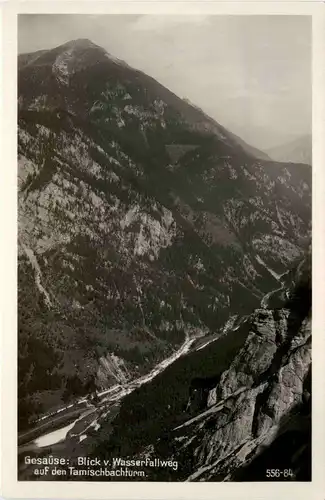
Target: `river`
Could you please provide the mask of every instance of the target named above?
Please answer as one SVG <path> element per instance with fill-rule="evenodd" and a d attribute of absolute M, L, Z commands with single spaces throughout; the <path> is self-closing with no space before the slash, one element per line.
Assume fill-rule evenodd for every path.
<path fill-rule="evenodd" d="M 142 385 L 149 382 L 163 371 L 180 357 L 186 354 L 190 350 L 191 346 L 197 337 L 192 338 L 187 337 L 181 347 L 170 356 L 157 365 L 147 374 L 129 382 L 123 385 L 119 384 L 97 394 L 100 401 L 97 407 L 102 408 L 111 403 L 115 403 L 119 402 L 126 396 Z M 68 410 L 73 411 L 82 403 L 87 402 L 86 398 L 81 399 L 40 418 L 39 421 L 46 421 L 48 425 L 51 425 L 51 431 L 40 435 L 29 443 L 38 448 L 47 447 L 58 443 L 66 439 L 70 431 L 72 431 L 76 424 L 89 415 L 89 407 L 75 420 L 67 425 L 61 426 L 55 429 L 56 423 L 59 415 Z M 85 432 L 88 428 L 98 426 L 97 419 L 97 415 L 95 415 L 93 420 L 80 434 L 83 439 L 86 437 Z"/>

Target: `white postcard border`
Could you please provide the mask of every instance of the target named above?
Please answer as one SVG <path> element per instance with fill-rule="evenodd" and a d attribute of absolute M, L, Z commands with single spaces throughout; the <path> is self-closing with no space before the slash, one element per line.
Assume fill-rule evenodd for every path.
<path fill-rule="evenodd" d="M 325 5 L 321 2 L 306 1 L 272 2 L 192 2 L 184 1 L 164 2 L 146 1 L 113 2 L 95 1 L 84 2 L 76 1 L 64 2 L 55 0 L 16 2 L 10 1 L 2 5 L 2 41 L 3 54 L 2 63 L 1 142 L 2 147 L 0 212 L 3 234 L 1 249 L 1 342 L 1 433 L 2 483 L 1 494 L 6 498 L 58 498 L 89 499 L 93 498 L 166 500 L 170 498 L 199 500 L 216 498 L 265 499 L 324 500 L 325 496 L 325 389 L 325 332 L 324 324 L 325 270 L 324 261 L 325 239 L 325 154 L 324 149 L 325 121 Z M 313 19 L 313 207 L 313 386 L 312 394 L 313 404 L 313 436 L 312 440 L 313 460 L 313 475 L 311 483 L 169 483 L 147 482 L 23 482 L 17 480 L 17 294 L 17 170 L 17 83 L 17 22 L 16 17 L 18 13 L 68 13 L 163 14 L 278 15 L 311 15 Z"/>

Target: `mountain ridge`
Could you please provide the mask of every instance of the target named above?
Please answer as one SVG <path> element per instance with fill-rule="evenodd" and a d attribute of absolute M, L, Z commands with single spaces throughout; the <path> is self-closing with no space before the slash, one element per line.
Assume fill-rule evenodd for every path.
<path fill-rule="evenodd" d="M 81 55 L 83 58 L 83 51 L 90 50 L 89 58 L 87 59 L 91 65 L 95 65 L 106 62 L 104 57 L 108 56 L 112 63 L 121 64 L 146 79 L 148 83 L 153 82 L 157 84 L 155 79 L 147 75 L 141 70 L 135 70 L 129 66 L 123 61 L 114 57 L 101 47 L 95 44 L 91 41 L 87 39 L 77 39 L 63 44 L 53 49 L 42 51 L 38 51 L 35 53 L 20 54 L 18 58 L 18 66 L 20 61 L 21 69 L 26 65 L 25 60 L 30 59 L 33 64 L 37 63 L 40 64 L 40 59 L 44 59 L 44 64 L 53 64 L 53 58 L 55 55 L 56 57 L 70 49 L 76 53 L 76 57 Z M 209 129 L 213 131 L 221 138 L 224 134 L 234 141 L 238 145 L 248 154 L 258 158 L 269 159 L 265 153 L 251 146 L 234 134 L 230 132 L 208 115 L 199 107 L 191 104 L 189 109 L 188 105 L 184 107 L 182 105 L 182 100 L 172 91 L 158 84 L 164 96 L 168 95 L 173 105 L 177 105 L 180 111 L 191 109 L 191 115 L 186 114 L 188 118 L 198 122 L 198 128 Z M 91 56 L 95 53 L 99 53 L 100 57 L 95 57 L 95 63 Z M 53 57 L 48 61 L 48 56 Z M 34 59 L 36 54 L 38 54 L 36 60 Z M 184 102 L 189 101 L 185 99 Z"/>
<path fill-rule="evenodd" d="M 125 458 L 131 465 L 138 460 L 145 471 L 144 479 L 154 481 L 311 481 L 311 255 L 310 247 L 304 258 L 287 273 L 280 288 L 263 298 L 260 307 L 247 316 L 237 319 L 214 344 L 204 346 L 177 360 L 157 376 L 128 395 L 118 405 L 114 399 L 97 403 L 93 408 L 93 422 L 81 417 L 68 433 L 65 439 L 56 445 L 35 449 L 34 454 L 54 453 L 58 446 L 73 466 L 79 456 L 85 456 L 114 461 L 117 455 Z M 275 478 L 266 473 L 271 468 L 286 471 L 283 478 L 278 472 Z M 29 478 L 32 471 L 25 467 L 23 478 Z M 169 467 L 149 466 L 158 463 L 173 464 Z M 111 480 L 107 476 L 99 480 Z"/>
<path fill-rule="evenodd" d="M 139 392 L 124 400 L 119 419 L 113 423 L 106 442 L 104 428 L 101 434 L 102 441 L 94 448 L 93 455 L 107 457 L 114 453 L 114 446 L 119 447 L 134 458 L 159 456 L 161 460 L 178 460 L 180 470 L 158 470 L 149 474 L 153 480 L 220 481 L 242 480 L 267 481 L 266 469 L 272 467 L 279 468 L 280 462 L 289 471 L 288 480 L 310 481 L 311 403 L 310 399 L 311 349 L 311 254 L 309 249 L 304 258 L 292 272 L 292 279 L 283 284 L 281 290 L 274 291 L 272 301 L 276 301 L 276 306 L 263 300 L 261 306 L 239 322 L 235 329 L 240 339 L 229 355 L 225 349 L 206 347 L 201 355 L 215 360 L 215 370 L 212 378 L 209 372 L 213 373 L 212 363 L 205 373 L 205 377 L 193 379 L 196 371 L 192 372 L 192 383 L 188 378 L 189 398 L 187 405 L 176 404 L 177 411 L 169 409 L 172 402 L 168 381 L 174 378 L 176 386 L 183 383 L 182 372 L 185 368 L 186 360 L 176 362 L 168 372 L 162 373 L 160 387 L 165 393 L 164 398 L 159 399 L 159 384 L 152 381 L 153 388 L 148 387 L 145 393 Z M 152 424 L 142 410 L 142 398 L 157 401 L 157 424 Z M 125 423 L 139 426 L 140 437 L 136 438 L 122 430 Z M 280 458 L 273 454 L 273 448 L 279 446 L 279 442 L 287 442 L 282 452 L 286 457 Z M 265 470 L 259 463 L 261 454 L 264 458 Z M 218 357 L 222 358 L 221 351 L 225 358 L 219 367 Z M 194 365 L 195 352 L 188 362 Z M 231 328 L 227 336 L 235 335 Z M 245 470 L 250 471 L 246 478 Z"/>
<path fill-rule="evenodd" d="M 296 163 L 301 163 L 309 165 L 312 165 L 312 135 L 304 135 L 289 142 L 267 150 L 267 154 L 276 161 L 282 161 Z"/>
<path fill-rule="evenodd" d="M 303 240 L 310 230 L 310 176 L 303 166 L 261 161 L 246 152 L 222 126 L 188 104 L 147 75 L 122 64 L 83 42 L 82 48 L 61 66 L 53 64 L 64 51 L 55 49 L 23 61 L 18 73 L 19 161 L 19 398 L 19 426 L 25 430 L 42 414 L 92 390 L 102 390 L 145 374 L 189 340 L 219 334 L 231 316 L 247 314 L 278 281 L 277 277 L 302 256 L 305 246 Z M 41 358 L 35 359 L 35 352 L 42 352 Z M 97 53 L 89 57 L 88 49 Z"/>

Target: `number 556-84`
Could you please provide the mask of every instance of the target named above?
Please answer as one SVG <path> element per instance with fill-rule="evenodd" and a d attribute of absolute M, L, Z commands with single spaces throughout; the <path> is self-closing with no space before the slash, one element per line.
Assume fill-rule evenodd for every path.
<path fill-rule="evenodd" d="M 269 478 L 290 478 L 294 476 L 294 475 L 291 469 L 267 469 L 266 472 L 266 477 Z"/>

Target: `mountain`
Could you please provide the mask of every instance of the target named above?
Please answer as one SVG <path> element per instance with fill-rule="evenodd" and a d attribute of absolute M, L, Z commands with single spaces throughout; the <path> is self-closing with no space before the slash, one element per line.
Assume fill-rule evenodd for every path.
<path fill-rule="evenodd" d="M 241 148 L 249 155 L 257 159 L 266 160 L 271 160 L 271 158 L 264 152 L 252 146 L 246 142 L 237 135 L 218 124 L 218 126 L 223 133 L 232 139 L 233 142 L 237 144 Z M 203 112 L 203 110 L 194 104 L 188 99 L 184 99 L 190 106 L 196 109 L 204 116 L 207 121 L 211 121 L 211 118 Z"/>
<path fill-rule="evenodd" d="M 60 442 L 32 448 L 33 456 L 61 453 L 77 471 L 77 457 L 96 458 L 101 464 L 110 463 L 111 475 L 96 478 L 105 481 L 116 478 L 121 467 L 127 467 L 138 480 L 171 481 L 311 481 L 311 248 L 303 259 L 284 276 L 280 287 L 264 296 L 258 308 L 249 315 L 238 318 L 221 337 L 206 345 L 196 345 L 192 352 L 177 360 L 155 377 L 118 401 L 112 397 L 97 403 L 70 425 L 69 430 Z M 33 478 L 32 468 L 21 465 L 21 479 Z M 71 480 L 90 480 L 80 476 L 70 476 Z M 130 477 L 119 477 L 120 481 Z"/>
<path fill-rule="evenodd" d="M 261 160 L 271 160 L 271 157 L 269 156 L 264 152 L 248 144 L 235 134 L 231 133 L 232 136 L 235 141 L 251 156 Z"/>
<path fill-rule="evenodd" d="M 267 153 L 269 157 L 276 161 L 298 163 L 302 163 L 312 165 L 312 139 L 311 135 L 307 135 L 298 138 L 289 143 L 267 150 Z"/>
<path fill-rule="evenodd" d="M 267 469 L 287 470 L 285 477 L 276 476 L 277 480 L 311 481 L 311 255 L 310 250 L 301 262 L 287 277 L 280 288 L 264 297 L 259 308 L 240 320 L 238 324 L 216 342 L 194 352 L 186 358 L 177 361 L 156 379 L 124 399 L 117 418 L 108 424 L 99 420 L 101 427 L 97 441 L 90 437 L 87 452 L 106 459 L 118 455 L 141 459 L 145 458 L 178 463 L 177 470 L 170 467 L 146 469 L 148 479 L 163 481 L 260 481 L 275 480 L 266 474 Z M 146 411 L 146 401 L 150 401 L 150 413 Z"/>
<path fill-rule="evenodd" d="M 18 180 L 19 189 L 18 272 L 19 430 L 32 429 L 37 419 L 49 412 L 55 412 L 92 392 L 125 387 L 148 374 L 167 359 L 175 359 L 192 349 L 199 338 L 203 342 L 217 337 L 259 305 L 265 294 L 278 287 L 283 274 L 303 256 L 311 229 L 311 172 L 300 164 L 289 164 L 257 159 L 235 136 L 201 111 L 178 97 L 149 76 L 132 68 L 88 40 L 75 40 L 54 49 L 19 56 L 18 63 Z"/>

